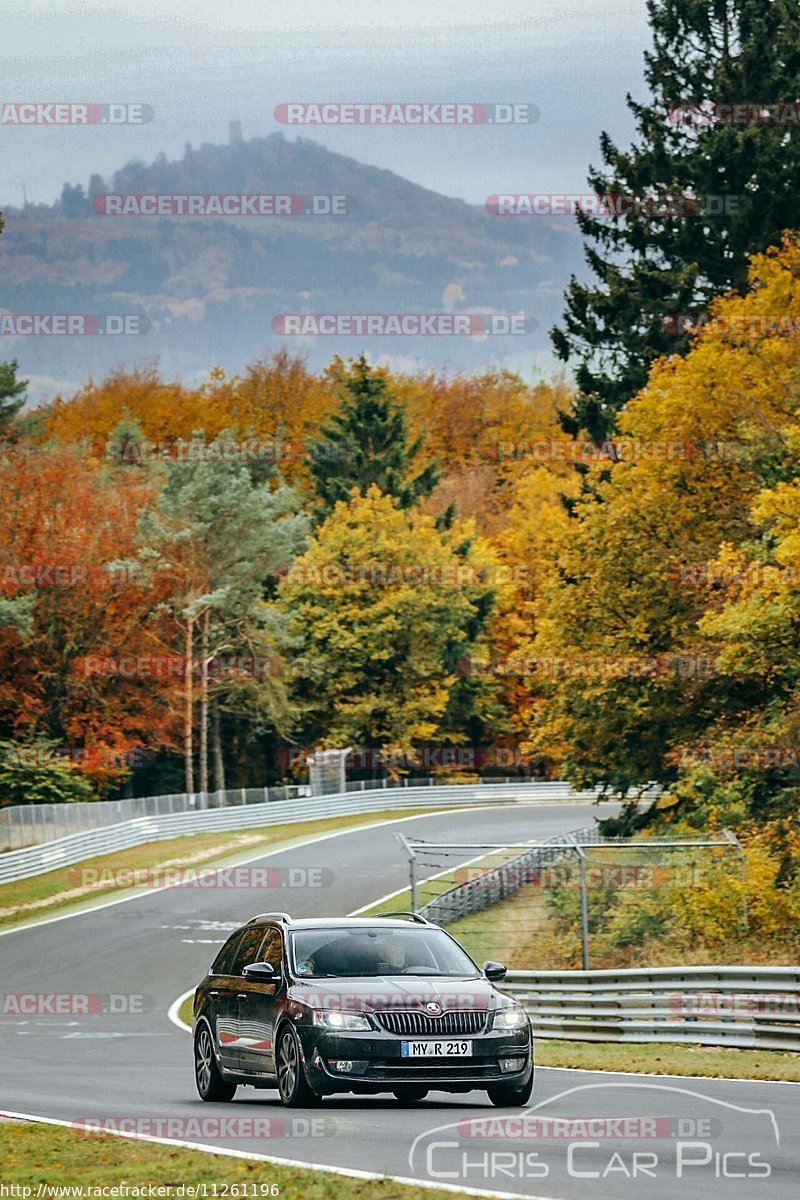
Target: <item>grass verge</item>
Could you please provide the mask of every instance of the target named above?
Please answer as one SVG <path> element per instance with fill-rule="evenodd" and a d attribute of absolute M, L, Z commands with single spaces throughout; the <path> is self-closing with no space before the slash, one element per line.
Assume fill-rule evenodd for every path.
<path fill-rule="evenodd" d="M 5 1183 L 31 1187 L 33 1195 L 52 1200 L 61 1193 L 50 1192 L 48 1188 L 115 1186 L 125 1183 L 131 1187 L 165 1187 L 164 1197 L 179 1196 L 179 1186 L 205 1184 L 209 1192 L 217 1184 L 217 1195 L 278 1196 L 282 1200 L 423 1200 L 430 1200 L 431 1191 L 418 1187 L 401 1185 L 390 1180 L 357 1180 L 334 1174 L 213 1155 L 207 1153 L 102 1134 L 84 1134 L 59 1126 L 1 1121 L 3 1146 L 0 1156 L 0 1175 Z M 76 1191 L 75 1200 L 82 1194 Z"/>
<path fill-rule="evenodd" d="M 448 932 L 458 939 L 476 961 L 499 959 L 511 969 L 581 969 L 581 950 L 578 890 L 574 883 L 551 889 L 534 882 L 524 884 L 513 895 L 482 911 L 468 915 L 448 925 Z M 793 931 L 787 930 L 786 940 L 745 935 L 734 927 L 726 938 L 698 939 L 687 945 L 679 929 L 659 936 L 649 935 L 616 946 L 609 936 L 610 917 L 604 909 L 611 889 L 589 888 L 589 961 L 592 969 L 612 969 L 683 965 L 737 965 L 794 966 L 797 962 L 797 945 L 789 940 Z M 656 889 L 635 888 L 643 906 Z M 571 911 L 563 909 L 563 896 L 568 896 Z M 607 911 L 613 916 L 613 906 Z"/>
<path fill-rule="evenodd" d="M 18 924 L 90 902 L 101 903 L 110 896 L 138 890 L 126 885 L 123 872 L 148 871 L 155 875 L 169 869 L 228 864 L 240 859 L 253 857 L 260 849 L 271 850 L 303 838 L 384 820 L 392 820 L 419 814 L 420 810 L 411 808 L 397 811 L 359 814 L 242 830 L 192 834 L 164 841 L 148 843 L 122 851 L 96 857 L 46 873 L 0 886 L 0 928 Z M 102 872 L 103 887 L 80 882 L 83 867 Z"/>
<path fill-rule="evenodd" d="M 671 1043 L 638 1045 L 632 1044 L 588 1043 L 549 1039 L 537 1041 L 536 1052 L 537 1064 L 541 1066 L 638 1073 L 671 1074 L 681 1076 L 698 1076 L 800 1082 L 800 1053 L 700 1046 Z"/>

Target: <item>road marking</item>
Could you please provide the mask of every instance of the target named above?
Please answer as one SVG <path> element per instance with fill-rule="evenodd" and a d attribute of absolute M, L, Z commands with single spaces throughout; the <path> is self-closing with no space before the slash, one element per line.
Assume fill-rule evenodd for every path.
<path fill-rule="evenodd" d="M 261 851 L 243 859 L 238 859 L 234 865 L 240 866 L 287 851 L 302 848 L 314 843 L 387 825 L 422 819 L 464 811 L 464 805 L 457 808 L 444 808 L 400 818 L 387 817 L 364 824 L 277 845 L 269 849 L 262 847 Z M 110 899 L 107 902 L 14 926 L 0 931 L 0 937 L 69 919 L 90 915 L 116 905 L 153 896 L 160 892 L 173 889 L 173 885 L 167 884 L 158 887 L 134 891 L 121 897 Z M 468 811 L 474 812 L 502 808 L 534 806 L 548 806 L 554 803 L 566 805 L 566 801 L 507 801 L 490 804 L 471 806 Z M 224 865 L 215 867 L 210 863 L 204 865 L 210 872 L 224 870 Z M 588 801 L 571 801 L 573 805 L 587 805 Z"/>
<path fill-rule="evenodd" d="M 391 1181 L 407 1186 L 415 1186 L 453 1194 L 497 1198 L 497 1200 L 564 1200 L 560 1198 L 514 1192 L 512 1193 L 473 1188 L 421 1179 L 376 1173 L 299 1160 L 195 1143 L 189 1141 L 137 1134 L 119 1130 L 103 1130 L 109 1135 L 140 1141 L 194 1150 L 205 1153 L 331 1174 L 343 1177 L 375 1181 Z M 75 1129 L 75 1122 L 0 1109 L 0 1119 L 27 1121 Z"/>
<path fill-rule="evenodd" d="M 401 894 L 410 890 L 410 886 L 406 885 L 374 901 L 370 902 L 348 914 L 351 917 L 357 916 Z M 454 868 L 450 866 L 445 868 L 441 871 L 418 880 L 418 884 L 439 878 L 452 872 Z M 457 864 L 459 869 L 473 864 L 488 857 L 485 851 L 469 860 Z M 508 850 L 508 845 L 497 848 L 501 851 Z M 376 918 L 382 915 L 375 913 Z"/>
<path fill-rule="evenodd" d="M 800 1081 L 756 1079 L 744 1077 L 735 1077 L 704 1075 L 682 1075 L 654 1072 L 627 1072 L 599 1069 L 541 1066 L 536 1064 L 536 1072 L 547 1071 L 566 1071 L 582 1073 L 598 1073 L 604 1075 L 615 1075 L 625 1078 L 659 1078 L 705 1080 L 725 1082 L 739 1082 L 753 1084 L 761 1084 L 791 1086 L 800 1086 Z M 742 1051 L 749 1054 L 756 1051 Z"/>
<path fill-rule="evenodd" d="M 179 1011 L 182 1006 L 188 997 L 193 996 L 196 989 L 194 987 L 181 994 L 170 1006 L 167 1013 L 168 1019 L 181 1030 L 192 1032 L 192 1027 L 182 1020 L 179 1015 Z"/>
<path fill-rule="evenodd" d="M 59 1036 L 65 1039 L 112 1039 L 137 1037 L 142 1038 L 164 1037 L 171 1036 L 166 1032 L 126 1032 L 104 1031 L 82 1031 Z"/>

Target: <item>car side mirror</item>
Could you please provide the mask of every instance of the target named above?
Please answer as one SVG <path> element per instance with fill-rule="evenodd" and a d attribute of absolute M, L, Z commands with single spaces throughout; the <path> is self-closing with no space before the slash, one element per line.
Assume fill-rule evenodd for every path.
<path fill-rule="evenodd" d="M 483 968 L 485 977 L 492 982 L 498 982 L 504 979 L 507 973 L 506 966 L 498 962 L 490 961 L 486 961 Z"/>
<path fill-rule="evenodd" d="M 244 967 L 243 972 L 243 977 L 248 980 L 255 982 L 268 983 L 277 981 L 279 977 L 279 973 L 272 964 L 265 962 L 255 962 Z"/>

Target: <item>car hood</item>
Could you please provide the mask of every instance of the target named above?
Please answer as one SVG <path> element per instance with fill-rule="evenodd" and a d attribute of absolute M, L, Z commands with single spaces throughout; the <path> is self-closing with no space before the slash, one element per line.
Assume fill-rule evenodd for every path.
<path fill-rule="evenodd" d="M 421 1012 L 484 1011 L 502 1002 L 498 993 L 488 981 L 482 978 L 448 978 L 381 975 L 365 978 L 323 978 L 294 983 L 289 990 L 289 999 L 310 1007 L 344 1011 L 367 1012 L 385 1009 L 416 1010 Z"/>

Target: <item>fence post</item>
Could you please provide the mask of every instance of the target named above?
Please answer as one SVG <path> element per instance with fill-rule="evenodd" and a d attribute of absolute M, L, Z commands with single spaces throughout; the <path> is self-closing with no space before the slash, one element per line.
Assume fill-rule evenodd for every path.
<path fill-rule="evenodd" d="M 737 849 L 740 859 L 742 869 L 743 887 L 742 896 L 743 914 L 743 927 L 746 935 L 749 930 L 749 916 L 747 892 L 747 883 L 748 879 L 747 866 L 747 862 L 744 849 L 736 836 L 730 830 L 724 829 L 723 834 L 728 841 Z"/>
<path fill-rule="evenodd" d="M 416 858 L 415 851 L 409 842 L 403 834 L 397 833 L 394 835 L 407 852 L 409 863 L 409 876 L 410 898 L 411 911 L 415 913 L 418 911 L 417 896 L 417 883 L 415 866 Z"/>
<path fill-rule="evenodd" d="M 581 934 L 582 958 L 582 970 L 589 971 L 588 930 L 588 905 L 586 872 L 585 868 L 586 858 L 585 852 L 572 835 L 567 835 L 579 859 Z"/>

